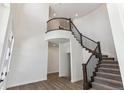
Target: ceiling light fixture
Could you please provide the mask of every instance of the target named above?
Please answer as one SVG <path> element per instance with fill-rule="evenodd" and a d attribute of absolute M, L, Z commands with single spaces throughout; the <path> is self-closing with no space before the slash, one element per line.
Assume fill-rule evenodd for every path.
<path fill-rule="evenodd" d="M 53 16 L 56 16 L 56 13 L 53 13 Z"/>
<path fill-rule="evenodd" d="M 77 18 L 79 16 L 77 12 L 75 15 Z"/>

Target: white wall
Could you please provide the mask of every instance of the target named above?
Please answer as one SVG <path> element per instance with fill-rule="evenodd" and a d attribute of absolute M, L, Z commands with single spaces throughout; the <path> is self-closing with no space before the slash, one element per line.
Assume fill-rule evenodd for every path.
<path fill-rule="evenodd" d="M 114 41 L 117 54 L 118 60 L 119 65 L 121 73 L 123 84 L 124 87 L 124 4 L 107 4 L 108 12 L 110 20 L 112 31 Z"/>
<path fill-rule="evenodd" d="M 61 77 L 65 76 L 69 76 L 69 72 L 68 67 L 69 69 L 69 63 L 68 65 L 69 61 L 68 63 L 68 57 L 67 53 L 71 52 L 70 51 L 70 46 L 69 42 L 65 42 L 67 43 L 59 43 L 59 76 Z"/>
<path fill-rule="evenodd" d="M 7 29 L 8 24 L 9 20 L 10 12 L 10 7 L 2 6 L 0 4 L 0 16 L 1 14 L 0 21 L 0 69 L 3 69 L 2 68 L 3 64 L 2 66 L 3 62 L 2 64 L 3 60 L 4 53 L 6 50 L 6 48 L 5 47 L 7 42 L 6 38 L 7 40 L 7 36 L 9 31 Z M 1 71 L 2 70 L 0 70 L 0 71 Z"/>
<path fill-rule="evenodd" d="M 10 46 L 9 37 L 10 31 L 12 30 L 11 27 L 12 29 L 11 24 L 11 19 L 10 12 L 11 12 L 10 8 L 10 4 L 7 4 L 7 6 L 5 6 L 2 4 L 0 4 L 0 16 L 1 14 L 0 21 L 0 73 L 2 73 L 4 74 L 0 76 L 0 79 L 4 80 L 4 81 L 0 83 L 0 90 L 5 89 L 6 89 L 6 84 L 7 78 L 5 74 L 5 73 L 9 71 L 7 71 L 8 69 L 7 70 L 8 62 L 9 57 L 7 53 L 8 53 L 8 48 L 10 47 L 9 44 Z"/>
<path fill-rule="evenodd" d="M 47 41 L 45 41 L 46 22 L 48 19 L 48 14 L 49 10 L 48 4 L 12 4 L 13 6 L 12 11 L 13 9 L 13 31 L 15 38 L 15 42 L 14 47 L 12 60 L 11 64 L 10 71 L 8 78 L 7 87 L 9 87 L 30 83 L 47 79 L 47 68 L 48 50 L 48 45 Z"/>
<path fill-rule="evenodd" d="M 71 52 L 70 53 L 71 69 L 71 82 L 75 82 L 83 79 L 82 73 L 83 74 L 82 68 L 83 58 L 83 49 L 78 41 L 74 37 L 71 32 L 67 31 L 55 30 L 57 31 L 52 31 L 48 33 L 47 34 L 45 39 L 48 40 L 53 41 L 57 43 L 62 42 L 59 45 L 59 76 L 61 77 L 65 76 L 69 76 L 70 75 L 68 67 L 69 67 L 68 61 L 69 61 L 67 53 Z M 65 40 L 66 42 L 66 43 L 64 42 Z"/>
<path fill-rule="evenodd" d="M 57 47 L 51 46 L 49 46 L 48 49 L 48 73 L 54 73 L 59 72 L 59 47 L 55 46 Z"/>
<path fill-rule="evenodd" d="M 74 38 L 73 34 L 70 40 L 70 48 L 71 62 L 71 82 L 75 82 L 83 79 L 82 62 L 83 64 L 83 48 L 82 47 L 76 39 L 77 38 Z"/>
<path fill-rule="evenodd" d="M 100 41 L 101 43 L 101 47 L 102 53 L 116 58 L 116 54 L 114 45 L 113 40 L 112 34 L 111 31 L 111 27 L 109 21 L 109 19 L 107 11 L 105 4 L 103 4 L 103 5 L 99 7 L 99 8 L 94 11 L 93 11 L 88 14 L 84 16 L 73 20 L 74 22 L 74 23 L 82 34 L 90 38 L 91 38 L 96 41 Z"/>

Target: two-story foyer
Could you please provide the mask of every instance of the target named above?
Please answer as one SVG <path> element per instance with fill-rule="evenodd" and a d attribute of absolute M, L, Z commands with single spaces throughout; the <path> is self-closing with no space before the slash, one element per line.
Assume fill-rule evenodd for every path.
<path fill-rule="evenodd" d="M 118 90 L 123 89 L 124 79 L 124 57 L 123 59 L 124 51 L 124 46 L 123 42 L 124 38 L 124 12 L 123 14 L 124 9 L 123 4 L 118 4 L 84 3 L 56 3 L 26 4 L 18 4 L 0 4 L 0 15 L 1 13 L 0 22 L 0 89 L 17 90 L 66 90 Z"/>

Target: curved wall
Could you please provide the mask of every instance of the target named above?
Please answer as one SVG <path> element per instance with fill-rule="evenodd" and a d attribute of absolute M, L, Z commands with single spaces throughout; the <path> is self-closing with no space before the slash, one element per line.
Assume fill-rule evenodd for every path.
<path fill-rule="evenodd" d="M 70 31 L 62 30 L 54 30 L 56 31 L 51 31 L 46 33 L 46 35 L 45 40 L 56 39 L 70 39 L 72 35 Z M 60 40 L 60 42 L 61 42 L 61 41 Z"/>
<path fill-rule="evenodd" d="M 83 74 L 82 71 L 83 55 L 83 51 L 82 47 L 78 41 L 74 37 L 70 31 L 56 30 L 57 31 L 52 31 L 47 33 L 46 36 L 45 40 L 51 41 L 51 39 L 54 43 L 56 43 L 54 42 L 59 43 L 59 76 L 62 77 L 68 76 L 69 72 L 68 74 L 68 64 L 69 66 L 67 59 L 68 59 L 67 57 L 67 53 L 70 53 L 70 58 L 71 62 L 70 60 L 71 76 L 71 82 L 75 82 L 81 80 L 82 80 L 83 76 L 81 75 Z"/>

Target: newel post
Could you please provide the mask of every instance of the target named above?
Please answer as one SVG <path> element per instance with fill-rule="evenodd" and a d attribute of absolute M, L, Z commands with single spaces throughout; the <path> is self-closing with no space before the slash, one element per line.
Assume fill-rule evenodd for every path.
<path fill-rule="evenodd" d="M 81 46 L 83 46 L 84 48 L 82 38 L 82 34 L 80 34 L 80 36 Z"/>
<path fill-rule="evenodd" d="M 101 49 L 100 42 L 97 42 L 98 46 L 99 54 L 99 60 L 101 61 L 102 60 L 102 56 Z"/>
<path fill-rule="evenodd" d="M 87 66 L 86 64 L 82 64 L 83 69 L 82 67 L 83 71 L 83 89 L 86 90 L 89 88 L 88 82 L 87 71 L 86 65 Z"/>

